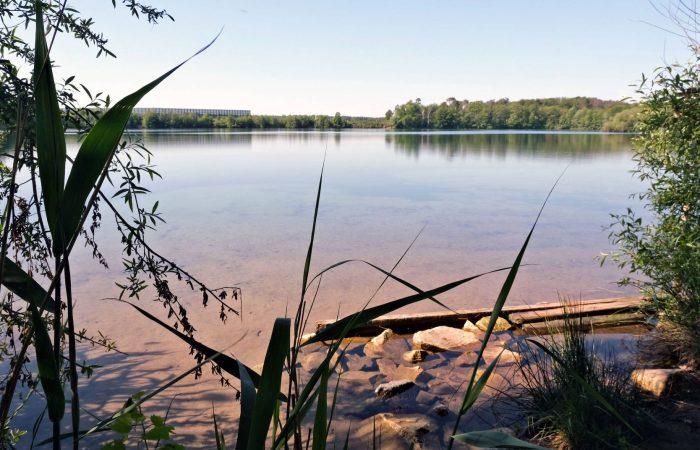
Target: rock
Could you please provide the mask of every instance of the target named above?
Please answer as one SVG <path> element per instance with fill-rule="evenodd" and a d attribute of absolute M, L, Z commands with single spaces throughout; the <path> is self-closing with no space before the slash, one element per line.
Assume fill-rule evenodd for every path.
<path fill-rule="evenodd" d="M 403 380 L 392 381 L 387 383 L 380 384 L 375 390 L 375 394 L 380 398 L 384 399 L 389 398 L 406 391 L 416 385 L 414 382 L 410 380 L 403 379 Z"/>
<path fill-rule="evenodd" d="M 346 353 L 343 359 L 345 365 L 347 370 L 354 371 L 370 371 L 377 370 L 376 360 L 364 356 L 353 354 Z"/>
<path fill-rule="evenodd" d="M 416 396 L 416 402 L 422 405 L 424 407 L 421 409 L 426 409 L 431 406 L 441 398 L 424 390 L 420 390 Z"/>
<path fill-rule="evenodd" d="M 380 346 L 386 343 L 390 338 L 394 336 L 394 332 L 393 331 L 389 329 L 385 329 L 382 333 L 375 337 L 370 340 L 370 344 L 371 343 L 376 346 Z"/>
<path fill-rule="evenodd" d="M 455 358 L 453 363 L 455 367 L 466 367 L 475 365 L 477 360 L 478 354 L 477 352 L 466 352 Z M 481 365 L 486 364 L 482 358 Z"/>
<path fill-rule="evenodd" d="M 496 322 L 493 331 L 496 332 L 506 331 L 512 328 L 512 325 L 505 318 L 499 317 Z M 490 320 L 489 316 L 481 318 L 476 324 L 476 327 L 480 330 L 485 332 L 487 329 Z"/>
<path fill-rule="evenodd" d="M 380 378 L 380 374 L 375 372 L 355 371 L 348 371 L 344 372 L 340 375 L 341 379 L 341 384 L 354 385 L 352 386 L 358 385 L 371 386 Z"/>
<path fill-rule="evenodd" d="M 478 337 L 473 333 L 450 327 L 444 326 L 440 326 L 415 333 L 413 337 L 414 348 L 432 351 L 443 351 L 456 349 L 470 346 L 480 342 Z"/>
<path fill-rule="evenodd" d="M 631 374 L 631 378 L 634 384 L 639 388 L 652 394 L 657 397 L 661 396 L 668 393 L 675 379 L 685 371 L 682 369 L 674 368 L 676 369 L 640 369 L 634 370 Z"/>
<path fill-rule="evenodd" d="M 447 416 L 449 414 L 449 410 L 448 406 L 443 403 L 437 403 L 433 408 L 433 412 L 438 415 L 438 416 L 443 417 Z"/>
<path fill-rule="evenodd" d="M 474 333 L 478 333 L 482 331 L 475 324 L 469 320 L 467 320 L 464 325 L 463 324 L 462 330 Z"/>
<path fill-rule="evenodd" d="M 410 366 L 410 367 L 398 365 L 391 360 L 381 359 L 376 361 L 379 369 L 379 370 L 384 376 L 390 380 L 407 379 L 414 382 L 418 376 L 422 373 L 422 369 L 418 366 Z"/>
<path fill-rule="evenodd" d="M 388 413 L 382 413 L 375 416 L 381 426 L 400 436 L 411 444 L 413 448 L 420 448 L 424 440 L 424 436 L 434 428 L 432 423 L 425 416 L 419 415 L 396 415 Z"/>
<path fill-rule="evenodd" d="M 402 358 L 406 361 L 415 363 L 419 362 L 423 362 L 430 353 L 425 350 L 411 350 L 404 353 Z"/>
<path fill-rule="evenodd" d="M 316 333 L 307 333 L 302 335 L 300 339 L 300 344 L 304 344 L 316 336 Z"/>
<path fill-rule="evenodd" d="M 490 364 L 500 353 L 499 365 L 508 365 L 516 363 L 521 359 L 521 354 L 509 349 L 505 349 L 497 344 L 492 346 L 487 346 L 483 354 L 483 359 L 486 364 Z"/>
<path fill-rule="evenodd" d="M 318 368 L 319 366 L 327 356 L 326 352 L 315 352 L 307 354 L 301 354 L 300 360 L 302 368 L 308 372 L 311 372 Z M 330 367 L 333 368 L 338 360 L 340 355 L 336 352 L 331 358 Z"/>
<path fill-rule="evenodd" d="M 363 351 L 366 356 L 377 358 L 375 357 L 389 356 L 400 360 L 405 351 L 410 350 L 410 346 L 406 343 L 405 339 L 396 336 L 392 331 L 388 329 L 365 344 Z"/>

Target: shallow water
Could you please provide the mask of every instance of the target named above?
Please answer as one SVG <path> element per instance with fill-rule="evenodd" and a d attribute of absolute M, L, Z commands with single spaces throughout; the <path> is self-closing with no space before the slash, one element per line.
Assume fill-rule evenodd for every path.
<path fill-rule="evenodd" d="M 216 308 L 201 309 L 198 295 L 180 289 L 201 339 L 212 346 L 230 351 L 252 366 L 261 362 L 273 319 L 294 308 L 298 299 L 318 180 L 325 153 L 325 170 L 311 273 L 342 259 L 364 258 L 389 270 L 421 229 L 422 234 L 394 273 L 425 289 L 512 263 L 548 192 L 559 175 L 567 169 L 544 210 L 525 257 L 528 266 L 521 269 L 508 302 L 512 304 L 555 300 L 558 295 L 585 298 L 612 297 L 633 293 L 614 284 L 624 274 L 608 264 L 601 269 L 594 256 L 610 247 L 604 227 L 610 222 L 609 214 L 636 205 L 627 195 L 642 188 L 631 176 L 630 136 L 609 134 L 483 132 L 388 133 L 379 131 L 315 132 L 179 132 L 136 133 L 151 151 L 163 180 L 147 184 L 154 194 L 144 204 L 158 200 L 166 221 L 152 237 L 152 245 L 213 286 L 239 284 L 244 298 L 242 320 L 231 318 L 226 325 L 220 324 Z M 114 282 L 120 280 L 120 248 L 111 221 L 103 207 L 104 222 L 99 234 L 111 270 L 100 269 L 85 249 L 77 249 L 72 264 L 80 327 L 109 334 L 130 357 L 106 356 L 96 350 L 86 350 L 97 363 L 115 363 L 88 382 L 86 404 L 95 408 L 119 404 L 127 394 L 150 387 L 193 364 L 186 347 L 150 324 L 127 306 L 103 299 L 119 294 Z M 324 276 L 312 320 L 346 314 L 362 306 L 383 278 L 363 265 L 346 265 Z M 440 296 L 452 309 L 492 305 L 504 276 L 494 274 Z M 200 420 L 211 408 L 211 401 L 230 401 L 231 392 L 218 390 L 212 376 L 207 384 L 195 386 L 191 380 L 174 390 L 188 400 L 174 409 Z M 396 284 L 387 284 L 374 301 L 379 302 L 410 293 Z M 151 304 L 148 292 L 140 303 L 164 317 L 163 310 Z M 435 310 L 434 304 L 424 303 L 401 312 Z M 183 420 L 181 433 L 187 434 L 198 421 Z M 74 136 L 68 145 L 77 148 Z"/>

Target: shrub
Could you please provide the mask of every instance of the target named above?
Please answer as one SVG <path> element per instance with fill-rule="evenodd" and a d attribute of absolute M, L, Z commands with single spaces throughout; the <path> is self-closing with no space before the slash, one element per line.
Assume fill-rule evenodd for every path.
<path fill-rule="evenodd" d="M 683 328 L 693 330 L 700 324 L 700 150 L 700 73 L 696 62 L 685 66 L 671 66 L 658 69 L 652 79 L 644 79 L 638 92 L 643 96 L 637 128 L 639 135 L 634 141 L 635 176 L 646 185 L 646 190 L 633 196 L 643 202 L 644 213 L 640 214 L 629 208 L 625 214 L 613 215 L 613 230 L 609 238 L 620 248 L 612 256 L 617 265 L 629 269 L 630 277 L 623 279 L 621 283 L 638 285 L 651 299 L 662 317 Z"/>
<path fill-rule="evenodd" d="M 646 419 L 638 409 L 640 398 L 630 379 L 631 368 L 622 365 L 610 356 L 601 356 L 586 341 L 586 329 L 581 319 L 566 315 L 563 330 L 551 330 L 554 334 L 542 339 L 539 346 L 525 340 L 520 346 L 524 357 L 519 361 L 517 370 L 522 381 L 516 396 L 510 398 L 526 417 L 529 431 L 537 438 L 547 442 L 557 448 L 584 449 L 594 448 L 611 449 L 631 448 L 635 440 L 640 438 L 635 432 Z M 596 394 L 592 396 L 591 389 L 606 401 L 611 408 L 605 408 Z"/>

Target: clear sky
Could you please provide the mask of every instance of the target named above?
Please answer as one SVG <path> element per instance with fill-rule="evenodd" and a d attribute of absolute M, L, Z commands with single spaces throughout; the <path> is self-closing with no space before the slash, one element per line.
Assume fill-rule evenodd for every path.
<path fill-rule="evenodd" d="M 125 8 L 112 9 L 110 0 L 72 0 L 68 4 L 95 19 L 96 27 L 109 38 L 117 59 L 93 59 L 96 51 L 73 39 L 61 38 L 54 44 L 53 57 L 58 65 L 57 79 L 73 75 L 90 87 L 118 98 L 141 86 L 201 47 L 223 27 L 223 33 L 214 46 L 181 69 L 142 101 L 141 106 L 230 108 L 270 114 L 313 113 L 380 116 L 399 103 L 419 97 L 425 102 L 439 102 L 451 96 L 461 99 L 526 98 L 584 95 L 617 100 L 634 94 L 633 84 L 664 62 L 686 61 L 691 55 L 683 40 L 651 25 L 670 26 L 647 0 L 420 0 L 326 1 L 149 0 L 167 9 L 176 19 L 151 25 L 131 17 Z M 658 5 L 667 5 L 668 0 L 657 0 Z"/>

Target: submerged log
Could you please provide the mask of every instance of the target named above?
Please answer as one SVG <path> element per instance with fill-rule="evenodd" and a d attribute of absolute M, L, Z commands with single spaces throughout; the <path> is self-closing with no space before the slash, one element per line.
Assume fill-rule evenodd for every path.
<path fill-rule="evenodd" d="M 491 314 L 492 308 L 476 308 L 464 310 L 408 314 L 400 314 L 383 316 L 368 322 L 352 331 L 350 336 L 375 336 L 388 328 L 399 334 L 405 334 L 440 326 L 449 326 L 461 329 L 467 320 L 474 322 Z M 551 302 L 526 305 L 505 306 L 500 314 L 518 326 L 530 321 L 539 322 L 545 319 L 555 319 L 563 317 L 563 308 L 561 302 Z M 627 311 L 641 305 L 644 300 L 640 297 L 585 300 L 576 301 L 575 306 L 571 306 L 572 313 L 576 311 L 582 311 L 582 315 L 600 315 L 627 309 Z M 323 320 L 316 322 L 317 331 L 321 330 L 335 322 L 335 320 Z"/>
<path fill-rule="evenodd" d="M 632 313 L 615 314 L 611 314 L 596 316 L 581 316 L 570 319 L 569 322 L 575 326 L 580 326 L 586 329 L 597 328 L 616 327 L 628 325 L 643 324 L 646 320 L 646 316 L 639 312 L 630 312 Z M 522 324 L 521 329 L 522 333 L 527 334 L 550 334 L 560 332 L 565 328 L 566 320 L 561 319 L 557 320 L 547 320 Z"/>
<path fill-rule="evenodd" d="M 641 299 L 637 297 L 610 299 L 604 302 L 588 303 L 574 303 L 568 306 L 557 305 L 556 307 L 547 309 L 516 312 L 509 315 L 509 320 L 513 323 L 518 325 L 531 322 L 559 319 L 566 317 L 591 316 L 623 312 L 636 309 L 641 305 Z"/>

